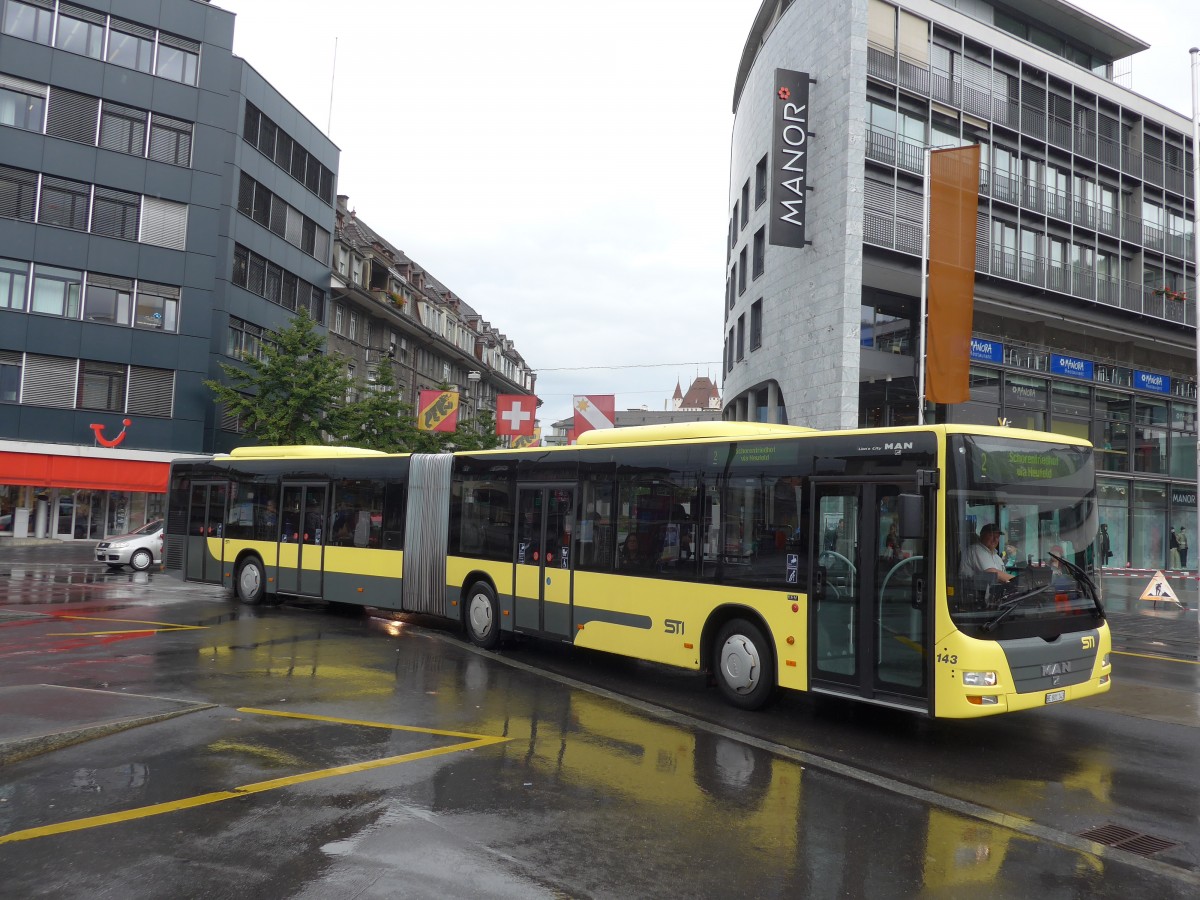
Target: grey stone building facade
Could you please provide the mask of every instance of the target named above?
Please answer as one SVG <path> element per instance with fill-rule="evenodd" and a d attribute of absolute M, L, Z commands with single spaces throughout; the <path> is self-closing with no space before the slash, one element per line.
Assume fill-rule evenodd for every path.
<path fill-rule="evenodd" d="M 418 409 L 420 391 L 445 386 L 460 392 L 460 428 L 474 429 L 480 411 L 495 413 L 497 394 L 533 394 L 537 378 L 511 340 L 466 301 L 359 218 L 346 196 L 338 196 L 328 323 L 330 349 L 346 358 L 350 374 L 367 390 L 375 382 L 380 366 L 390 366 L 401 399 L 414 410 Z"/>
<path fill-rule="evenodd" d="M 1073 5 L 1052 0 L 900 0 L 764 0 L 747 39 L 736 77 L 729 194 L 724 379 L 725 418 L 838 428 L 915 423 L 925 148 L 981 144 L 970 402 L 930 411 L 936 420 L 1022 426 L 1089 438 L 1099 450 L 1101 512 L 1113 541 L 1113 564 L 1165 566 L 1169 528 L 1196 516 L 1195 270 L 1190 120 L 1115 82 L 1115 67 L 1149 45 Z M 776 69 L 809 74 L 805 247 L 777 246 L 770 239 Z"/>

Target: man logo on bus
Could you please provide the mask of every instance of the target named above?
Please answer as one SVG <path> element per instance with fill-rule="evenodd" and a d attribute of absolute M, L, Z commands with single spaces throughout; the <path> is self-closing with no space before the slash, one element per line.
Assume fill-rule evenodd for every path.
<path fill-rule="evenodd" d="M 914 445 L 912 441 L 908 441 L 904 442 L 885 442 L 883 446 L 885 450 L 894 450 L 898 452 L 905 450 L 912 450 Z"/>

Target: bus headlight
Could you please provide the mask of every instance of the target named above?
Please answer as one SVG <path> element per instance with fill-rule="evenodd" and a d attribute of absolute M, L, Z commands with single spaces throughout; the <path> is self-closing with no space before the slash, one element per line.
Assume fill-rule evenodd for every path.
<path fill-rule="evenodd" d="M 985 687 L 995 686 L 997 682 L 997 677 L 995 671 L 964 671 L 962 674 L 962 682 L 964 686 Z"/>
<path fill-rule="evenodd" d="M 1105 653 L 1102 657 L 1101 664 L 1102 668 L 1108 668 L 1110 665 L 1110 653 Z"/>

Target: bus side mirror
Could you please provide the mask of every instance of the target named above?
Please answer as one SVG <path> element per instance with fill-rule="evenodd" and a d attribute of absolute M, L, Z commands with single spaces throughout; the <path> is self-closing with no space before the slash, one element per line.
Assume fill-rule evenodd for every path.
<path fill-rule="evenodd" d="M 903 494 L 898 495 L 897 512 L 897 523 L 900 540 L 913 539 L 919 539 L 925 537 L 925 505 L 923 496 L 916 494 Z"/>

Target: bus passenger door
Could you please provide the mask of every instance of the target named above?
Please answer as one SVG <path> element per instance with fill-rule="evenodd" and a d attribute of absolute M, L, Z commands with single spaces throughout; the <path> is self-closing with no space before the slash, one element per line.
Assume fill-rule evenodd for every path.
<path fill-rule="evenodd" d="M 572 619 L 571 598 L 573 561 L 571 535 L 574 519 L 575 485 L 544 485 L 518 487 L 514 576 L 514 627 L 520 630 L 570 638 Z"/>
<path fill-rule="evenodd" d="M 225 509 L 228 486 L 226 482 L 192 482 L 186 545 L 185 576 L 187 580 L 218 584 L 222 581 Z"/>
<path fill-rule="evenodd" d="M 814 690 L 852 695 L 905 706 L 923 707 L 928 702 L 926 540 L 920 539 L 901 540 L 893 525 L 898 525 L 898 498 L 901 493 L 916 493 L 916 483 L 814 482 L 810 533 L 815 541 L 810 574 L 810 673 Z"/>
<path fill-rule="evenodd" d="M 282 593 L 322 596 L 323 547 L 327 537 L 326 512 L 327 485 L 284 482 L 281 507 L 278 518 L 280 531 L 279 540 L 278 591 Z"/>

